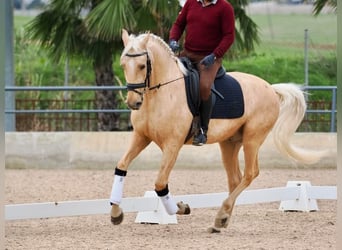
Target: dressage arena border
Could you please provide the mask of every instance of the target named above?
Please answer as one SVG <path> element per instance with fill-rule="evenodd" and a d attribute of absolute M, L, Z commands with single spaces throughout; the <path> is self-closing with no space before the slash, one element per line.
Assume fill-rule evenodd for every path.
<path fill-rule="evenodd" d="M 236 205 L 243 205 L 259 203 L 280 202 L 279 210 L 284 211 L 305 211 L 303 212 L 318 211 L 317 200 L 321 199 L 330 200 L 337 200 L 337 186 L 311 186 L 310 181 L 288 181 L 286 187 L 280 187 L 264 189 L 249 190 L 243 191 L 236 201 Z M 9 221 L 11 220 L 34 219 L 74 216 L 109 214 L 110 210 L 109 199 L 100 199 L 98 200 L 87 200 L 37 203 L 15 204 L 5 205 L 5 220 Z M 138 212 L 135 222 L 140 223 L 177 224 L 176 214 L 171 216 L 167 214 L 161 202 L 154 191 L 147 191 L 144 197 L 123 198 L 121 206 L 124 212 Z M 221 206 L 223 200 L 227 198 L 228 194 L 226 191 L 221 193 L 194 194 L 188 195 L 180 195 L 174 196 L 176 203 L 180 201 L 189 204 L 190 208 L 211 208 Z"/>
<path fill-rule="evenodd" d="M 5 133 L 6 149 L 6 168 L 47 168 L 51 169 L 63 166 L 70 168 L 87 168 L 92 169 L 100 165 L 104 168 L 113 168 L 113 162 L 117 162 L 125 152 L 125 146 L 130 137 L 131 132 L 70 132 L 66 133 L 56 132 L 12 132 Z M 237 200 L 236 205 L 272 202 L 280 202 L 279 210 L 308 211 L 314 211 L 318 209 L 316 199 L 337 199 L 337 190 L 335 186 L 311 186 L 310 182 L 289 181 L 286 187 L 254 190 L 248 190 L 241 193 Z M 58 201 L 48 202 L 5 205 L 5 221 L 15 220 L 102 214 L 109 214 L 110 210 L 109 199 L 100 200 Z M 166 214 L 165 210 L 154 191 L 147 191 L 144 197 L 123 198 L 121 206 L 124 212 L 134 212 L 138 214 L 135 222 L 140 222 L 165 224 L 177 222 L 176 216 L 170 216 Z M 180 153 L 177 162 L 179 166 L 199 169 L 209 166 L 213 167 L 222 165 L 220 154 L 216 144 L 205 146 L 205 155 L 200 147 L 185 146 Z M 331 149 L 331 154 L 320 162 L 316 167 L 336 167 L 337 144 L 336 133 L 296 133 L 292 139 L 295 145 L 302 146 L 309 145 L 314 148 L 326 148 Z M 220 207 L 223 200 L 228 197 L 228 192 L 222 193 L 198 194 L 173 196 L 176 201 L 182 201 L 189 204 L 191 209 L 200 208 Z M 260 159 L 265 167 L 269 166 L 288 167 L 289 161 L 281 158 L 275 149 L 272 139 L 268 137 L 260 150 Z M 148 166 L 152 168 L 159 166 L 161 153 L 157 146 L 152 144 L 132 163 L 132 167 L 137 166 Z"/>
<path fill-rule="evenodd" d="M 127 145 L 131 138 L 131 132 L 6 132 L 5 136 L 6 146 L 5 148 L 6 168 L 13 169 L 19 168 L 24 169 L 54 169 L 58 168 L 77 169 L 81 168 L 92 169 L 113 169 L 113 163 L 118 162 L 122 156 L 126 151 Z M 336 168 L 337 160 L 337 133 L 296 133 L 292 139 L 293 144 L 299 147 L 308 148 L 315 150 L 325 149 L 329 149 L 330 154 L 319 162 L 310 166 L 310 168 Z M 187 145 L 182 148 L 177 158 L 176 165 L 185 168 L 206 169 L 208 166 L 222 169 L 222 164 L 221 155 L 218 144 L 209 144 L 204 147 L 195 147 L 191 145 Z M 308 166 L 301 164 L 293 164 L 286 158 L 280 154 L 274 145 L 272 135 L 269 135 L 261 147 L 259 154 L 259 160 L 263 168 L 288 168 L 289 164 L 299 168 Z M 130 168 L 137 168 L 142 169 L 147 168 L 154 169 L 160 167 L 160 160 L 162 156 L 162 152 L 156 144 L 151 143 L 146 149 L 137 156 L 135 160 L 131 163 Z M 244 157 L 240 151 L 239 160 L 240 165 L 244 166 Z"/>

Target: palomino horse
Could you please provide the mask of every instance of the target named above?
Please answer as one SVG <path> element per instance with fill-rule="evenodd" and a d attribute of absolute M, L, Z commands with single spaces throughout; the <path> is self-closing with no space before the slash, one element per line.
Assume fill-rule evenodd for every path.
<path fill-rule="evenodd" d="M 123 212 L 119 206 L 122 198 L 124 179 L 129 165 L 134 158 L 153 141 L 158 145 L 162 152 L 162 157 L 158 176 L 155 182 L 155 190 L 165 206 L 166 211 L 170 214 L 186 214 L 191 211 L 186 204 L 180 203 L 176 204 L 168 188 L 168 179 L 180 150 L 183 146 L 194 117 L 188 108 L 183 74 L 186 74 L 186 69 L 162 39 L 155 35 L 148 33 L 137 36 L 130 35 L 123 29 L 122 38 L 125 47 L 121 56 L 121 62 L 127 83 L 128 92 L 126 102 L 132 110 L 131 121 L 133 126 L 132 139 L 127 151 L 118 163 L 115 172 L 110 201 L 112 206 L 111 215 L 112 224 L 120 224 L 123 219 Z M 306 109 L 306 105 L 302 91 L 294 85 L 288 84 L 279 84 L 271 85 L 256 76 L 238 72 L 228 73 L 240 83 L 244 98 L 245 110 L 242 117 L 234 119 L 210 119 L 207 143 L 219 143 L 223 162 L 228 178 L 229 197 L 224 201 L 215 218 L 214 226 L 209 228 L 209 232 L 219 232 L 220 228 L 227 227 L 236 200 L 239 194 L 259 175 L 258 150 L 273 127 L 275 143 L 283 154 L 297 161 L 309 164 L 318 161 L 321 156 L 315 152 L 313 155 L 310 151 L 299 150 L 290 144 L 289 140 L 301 122 Z M 240 171 L 238 159 L 238 153 L 242 146 L 244 151 L 245 166 L 243 176 Z M 187 140 L 186 144 L 191 144 L 191 140 Z"/>

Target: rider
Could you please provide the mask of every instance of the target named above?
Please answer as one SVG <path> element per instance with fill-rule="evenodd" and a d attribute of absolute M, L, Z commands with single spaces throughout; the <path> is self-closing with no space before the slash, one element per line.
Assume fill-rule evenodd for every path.
<path fill-rule="evenodd" d="M 201 101 L 200 108 L 201 132 L 193 138 L 193 145 L 201 146 L 207 142 L 207 131 L 212 109 L 211 98 L 211 88 L 218 70 L 222 64 L 222 58 L 234 41 L 235 35 L 235 23 L 234 10 L 230 3 L 225 0 L 187 0 L 179 14 L 170 31 L 169 38 L 169 45 L 174 52 L 179 49 L 178 41 L 186 28 L 186 32 L 183 51 L 181 51 L 180 56 L 188 57 L 197 67 L 200 73 L 200 93 Z"/>

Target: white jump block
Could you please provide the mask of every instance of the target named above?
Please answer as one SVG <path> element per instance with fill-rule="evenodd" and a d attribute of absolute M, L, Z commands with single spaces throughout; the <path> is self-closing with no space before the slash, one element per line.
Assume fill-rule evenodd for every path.
<path fill-rule="evenodd" d="M 144 195 L 144 197 L 157 197 L 159 202 L 158 201 L 157 209 L 153 211 L 138 212 L 135 222 L 136 223 L 159 224 L 177 224 L 177 216 L 175 215 L 169 215 L 163 205 L 162 202 L 154 191 L 146 191 Z"/>
<path fill-rule="evenodd" d="M 280 205 L 279 210 L 286 211 L 301 211 L 305 212 L 318 211 L 317 201 L 311 197 L 310 196 L 311 183 L 308 181 L 288 181 L 287 183 L 287 187 L 300 187 L 300 190 L 299 197 L 293 200 L 285 200 L 281 201 Z"/>

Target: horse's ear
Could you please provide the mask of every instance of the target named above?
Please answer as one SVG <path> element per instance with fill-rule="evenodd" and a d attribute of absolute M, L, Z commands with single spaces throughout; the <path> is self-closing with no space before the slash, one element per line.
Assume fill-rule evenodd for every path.
<path fill-rule="evenodd" d="M 128 30 L 122 29 L 122 40 L 125 47 L 126 47 L 127 44 L 129 40 L 129 35 L 127 31 Z"/>
<path fill-rule="evenodd" d="M 141 43 L 145 48 L 146 46 L 146 45 L 149 39 L 150 35 L 149 31 L 143 39 Z"/>

